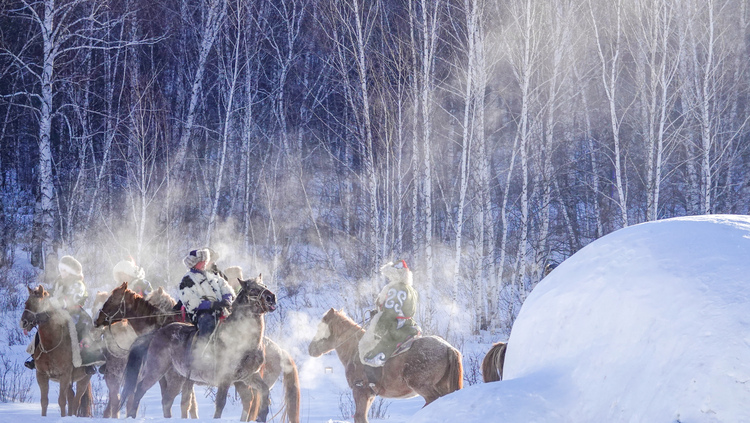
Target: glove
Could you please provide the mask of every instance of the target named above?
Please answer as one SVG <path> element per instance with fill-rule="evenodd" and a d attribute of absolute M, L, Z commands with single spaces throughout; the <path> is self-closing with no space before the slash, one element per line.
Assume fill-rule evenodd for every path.
<path fill-rule="evenodd" d="M 197 310 L 212 310 L 212 303 L 208 300 L 202 300 L 198 307 L 197 306 Z"/>
<path fill-rule="evenodd" d="M 211 308 L 214 311 L 219 311 L 223 312 L 224 309 L 228 309 L 231 305 L 228 300 L 224 299 L 224 300 L 213 302 Z"/>

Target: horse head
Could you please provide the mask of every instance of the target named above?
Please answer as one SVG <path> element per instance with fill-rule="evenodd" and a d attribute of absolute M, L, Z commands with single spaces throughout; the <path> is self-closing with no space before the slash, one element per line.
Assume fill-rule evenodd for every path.
<path fill-rule="evenodd" d="M 324 315 L 321 321 L 318 325 L 317 331 L 310 344 L 308 350 L 309 355 L 313 357 L 318 357 L 336 348 L 336 340 L 339 335 L 338 324 L 342 318 L 346 318 L 342 313 L 337 311 L 333 308 L 330 308 Z"/>
<path fill-rule="evenodd" d="M 127 292 L 134 294 L 132 291 L 128 290 L 128 286 L 127 282 L 123 282 L 122 284 L 113 290 L 108 299 L 104 302 L 94 323 L 95 327 L 111 324 L 114 322 L 127 318 L 126 313 Z"/>
<path fill-rule="evenodd" d="M 36 289 L 27 288 L 29 292 L 29 296 L 25 303 L 25 307 L 21 317 L 20 324 L 25 334 L 39 324 L 49 320 L 50 316 L 49 314 L 50 308 L 49 302 L 47 300 L 50 295 L 41 284 Z"/>
<path fill-rule="evenodd" d="M 239 306 L 248 307 L 252 313 L 257 314 L 272 312 L 276 309 L 276 296 L 267 286 L 262 283 L 262 274 L 257 277 L 245 280 L 240 280 L 240 284 L 242 288 L 233 305 Z"/>

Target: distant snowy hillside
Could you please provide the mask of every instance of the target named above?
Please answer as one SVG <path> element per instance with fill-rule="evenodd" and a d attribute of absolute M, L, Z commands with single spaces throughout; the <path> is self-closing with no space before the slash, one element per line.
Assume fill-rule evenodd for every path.
<path fill-rule="evenodd" d="M 594 242 L 564 262 L 537 286 L 525 301 L 508 341 L 504 381 L 470 387 L 439 400 L 415 414 L 414 422 L 750 422 L 750 400 L 750 216 L 719 215 L 673 219 L 643 224 L 619 230 Z"/>

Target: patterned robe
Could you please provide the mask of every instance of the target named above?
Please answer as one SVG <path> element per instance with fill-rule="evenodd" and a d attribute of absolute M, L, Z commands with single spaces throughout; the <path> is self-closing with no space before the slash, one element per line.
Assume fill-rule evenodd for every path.
<path fill-rule="evenodd" d="M 199 311 L 209 311 L 213 303 L 225 300 L 231 302 L 235 297 L 235 292 L 229 285 L 226 280 L 213 273 L 195 269 L 190 269 L 183 278 L 179 286 L 179 298 L 185 308 L 186 312 L 192 320 Z"/>
<path fill-rule="evenodd" d="M 420 333 L 420 329 L 412 317 L 416 314 L 418 294 L 411 284 L 407 284 L 402 281 L 394 281 L 385 286 L 379 295 L 377 300 L 378 312 L 372 319 L 368 328 L 359 345 L 360 360 L 365 364 L 375 367 L 383 366 L 399 345 L 413 336 Z"/>

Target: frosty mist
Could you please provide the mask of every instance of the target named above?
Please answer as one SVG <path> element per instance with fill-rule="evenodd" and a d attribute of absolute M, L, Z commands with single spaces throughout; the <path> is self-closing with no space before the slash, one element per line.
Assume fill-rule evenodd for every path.
<path fill-rule="evenodd" d="M 241 265 L 248 277 L 259 273 L 280 296 L 282 309 L 268 317 L 271 329 L 285 320 L 285 306 L 344 307 L 360 323 L 380 281 L 376 269 L 393 258 L 407 259 L 421 297 L 418 318 L 428 332 L 455 337 L 484 331 L 507 336 L 522 302 L 540 279 L 546 263 L 558 262 L 611 231 L 641 222 L 683 215 L 748 212 L 748 80 L 748 6 L 745 0 L 623 0 L 614 2 L 579 0 L 445 1 L 227 0 L 103 3 L 93 0 L 23 2 L 8 0 L 0 8 L 0 134 L 4 148 L 0 150 L 0 264 L 11 266 L 16 254 L 27 254 L 38 269 L 49 254 L 74 254 L 83 264 L 90 289 L 111 289 L 111 265 L 131 254 L 157 286 L 173 287 L 184 270 L 179 261 L 188 250 L 207 245 L 222 253 L 221 266 Z M 330 292 L 323 305 L 310 292 Z"/>

